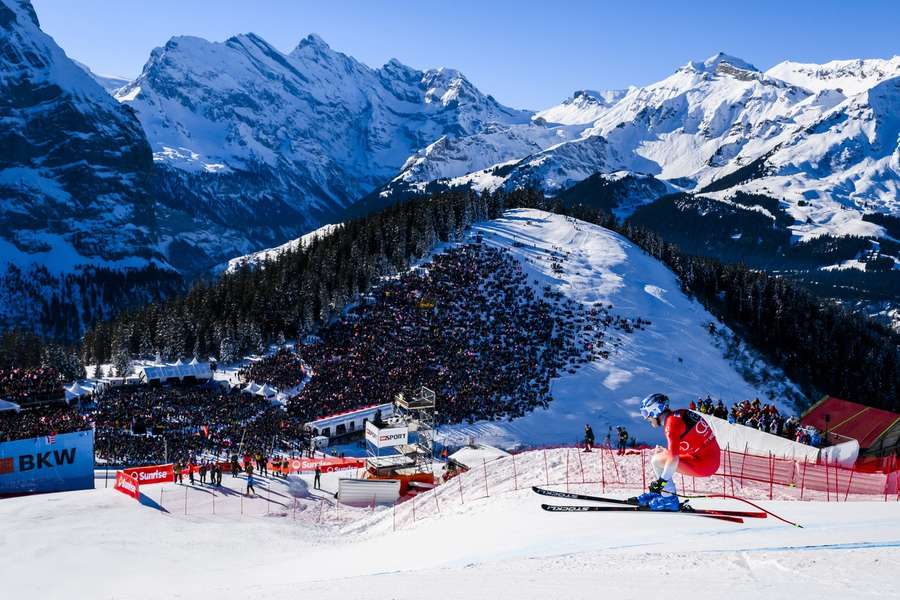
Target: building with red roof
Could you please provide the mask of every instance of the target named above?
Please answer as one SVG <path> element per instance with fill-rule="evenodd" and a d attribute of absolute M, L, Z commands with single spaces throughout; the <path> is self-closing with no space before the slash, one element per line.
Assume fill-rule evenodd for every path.
<path fill-rule="evenodd" d="M 860 443 L 861 455 L 884 456 L 900 452 L 900 414 L 887 411 L 829 396 L 825 396 L 804 413 L 801 419 L 801 425 L 813 426 L 831 436 L 835 435 L 855 439 Z"/>

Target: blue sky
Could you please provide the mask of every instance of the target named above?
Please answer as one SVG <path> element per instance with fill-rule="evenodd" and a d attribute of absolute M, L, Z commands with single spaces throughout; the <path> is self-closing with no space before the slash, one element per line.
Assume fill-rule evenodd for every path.
<path fill-rule="evenodd" d="M 785 59 L 812 62 L 861 57 L 887 57 L 900 53 L 900 1 L 864 2 L 829 1 L 685 2 L 635 0 L 610 2 L 564 1 L 549 2 L 469 0 L 438 1 L 274 0 L 32 0 L 43 27 L 72 57 L 84 62 L 98 73 L 137 76 L 152 49 L 175 35 L 194 35 L 219 42 L 236 33 L 255 32 L 286 53 L 310 32 L 319 34 L 334 48 L 376 68 L 392 57 L 419 69 L 443 66 L 458 68 L 481 89 L 512 107 L 538 109 L 554 104 L 578 89 L 610 89 L 646 84 L 664 77 L 689 60 L 701 60 L 721 50 L 742 58 L 764 70 Z"/>

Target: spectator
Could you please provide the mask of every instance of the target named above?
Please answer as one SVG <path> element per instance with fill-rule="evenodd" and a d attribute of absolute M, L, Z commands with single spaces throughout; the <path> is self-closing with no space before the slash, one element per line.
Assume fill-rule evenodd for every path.
<path fill-rule="evenodd" d="M 584 438 L 584 443 L 585 447 L 584 452 L 591 452 L 595 441 L 594 433 L 590 425 L 586 423 L 585 427 Z"/>

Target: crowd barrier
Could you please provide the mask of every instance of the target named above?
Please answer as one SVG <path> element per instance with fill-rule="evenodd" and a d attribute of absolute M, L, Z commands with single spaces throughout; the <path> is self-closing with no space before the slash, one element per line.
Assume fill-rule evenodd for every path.
<path fill-rule="evenodd" d="M 598 447 L 588 453 L 577 447 L 557 447 L 526 451 L 476 465 L 433 489 L 405 497 L 391 507 L 388 527 L 401 529 L 452 508 L 492 496 L 528 489 L 535 485 L 595 494 L 622 497 L 645 490 L 654 477 L 650 459 L 656 450 L 648 448 L 628 449 L 623 455 L 607 447 Z M 778 500 L 842 502 L 857 501 L 900 501 L 900 461 L 887 461 L 883 472 L 869 472 L 826 463 L 780 458 L 724 448 L 719 469 L 711 478 L 675 477 L 679 493 L 688 496 L 730 496 L 752 500 Z M 161 485 L 158 491 L 140 490 L 151 495 L 165 512 L 189 515 L 270 516 L 275 515 L 308 522 L 344 524 L 361 516 L 366 509 L 346 507 L 327 496 L 299 499 L 291 495 L 290 484 L 272 486 L 276 478 L 256 478 L 257 493 L 250 497 L 243 493 L 247 480 L 242 473 L 236 482 L 226 469 L 227 483 L 237 483 L 238 490 L 225 486 L 182 486 L 175 490 Z M 343 468 L 354 469 L 355 460 L 325 459 L 303 459 L 302 471 L 327 461 L 329 469 Z M 144 470 L 151 474 L 161 467 L 151 467 Z M 370 511 L 380 510 L 373 499 Z"/>
<path fill-rule="evenodd" d="M 608 494 L 622 498 L 622 492 L 639 493 L 655 478 L 650 461 L 655 449 L 629 449 L 622 455 L 607 447 L 596 447 L 590 454 L 577 447 L 556 447 L 524 452 L 481 464 L 459 474 L 433 490 L 407 499 L 393 507 L 392 528 L 401 529 L 423 519 L 440 514 L 442 510 L 495 495 L 543 486 L 599 495 Z M 722 452 L 719 470 L 712 477 L 698 478 L 675 475 L 679 493 L 686 496 L 730 496 L 752 500 L 777 500 L 843 502 L 856 501 L 900 501 L 900 461 L 888 461 L 884 472 L 867 472 L 830 463 L 787 459 L 761 455 L 725 448 Z"/>

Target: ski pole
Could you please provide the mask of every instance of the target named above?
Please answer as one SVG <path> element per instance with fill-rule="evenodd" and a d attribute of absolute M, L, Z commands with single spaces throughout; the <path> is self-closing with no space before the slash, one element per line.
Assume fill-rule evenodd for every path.
<path fill-rule="evenodd" d="M 750 501 L 740 497 L 730 495 L 722 494 L 701 495 L 689 496 L 675 493 L 674 495 L 680 498 L 689 499 L 716 498 L 734 499 L 745 503 L 785 523 L 800 528 L 804 526 L 786 519 Z"/>

